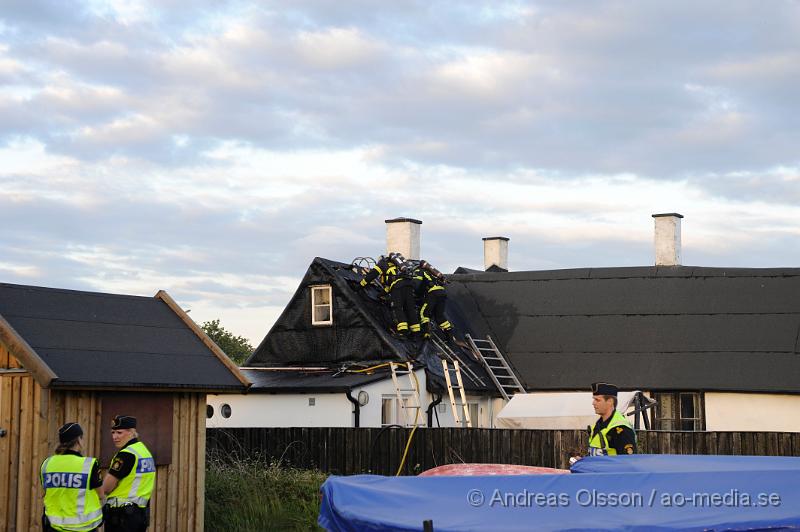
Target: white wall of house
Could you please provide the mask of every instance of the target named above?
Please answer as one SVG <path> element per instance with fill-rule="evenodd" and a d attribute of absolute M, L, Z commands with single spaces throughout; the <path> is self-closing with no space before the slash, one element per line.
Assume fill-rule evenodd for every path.
<path fill-rule="evenodd" d="M 706 431 L 757 431 L 800 432 L 800 396 L 796 395 L 732 393 L 725 393 L 705 392 Z"/>
<path fill-rule="evenodd" d="M 213 409 L 213 416 L 206 419 L 208 428 L 284 427 L 354 427 L 353 405 L 343 392 L 338 393 L 268 394 L 261 393 L 208 395 L 207 402 Z M 395 389 L 391 377 L 352 390 L 351 395 L 356 399 L 362 390 L 369 396 L 368 403 L 360 408 L 360 427 L 382 427 L 384 399 L 391 401 L 388 406 L 390 423 L 403 424 L 402 412 L 398 409 Z M 473 427 L 491 428 L 502 401 L 480 396 L 467 396 L 467 402 L 471 407 Z M 427 426 L 427 409 L 434 397 L 426 391 L 426 381 L 424 369 L 415 371 L 421 391 L 421 407 L 418 420 L 419 426 Z M 448 396 L 446 394 L 437 408 L 433 426 L 450 427 L 456 426 Z M 227 418 L 222 416 L 223 405 L 229 405 L 231 415 Z M 408 409 L 412 422 L 414 410 Z"/>
<path fill-rule="evenodd" d="M 255 393 L 244 395 L 235 394 L 207 395 L 207 403 L 214 408 L 213 416 L 207 419 L 207 427 L 212 428 L 279 427 L 343 427 L 352 426 L 352 405 L 343 393 L 281 394 L 266 394 Z M 222 417 L 222 407 L 226 404 L 230 406 L 231 414 L 229 418 Z"/>

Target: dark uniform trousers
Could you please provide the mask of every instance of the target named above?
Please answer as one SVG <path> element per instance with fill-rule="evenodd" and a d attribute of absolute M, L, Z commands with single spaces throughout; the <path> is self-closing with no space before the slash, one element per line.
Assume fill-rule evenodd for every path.
<path fill-rule="evenodd" d="M 427 293 L 425 297 L 425 301 L 423 319 L 426 323 L 426 332 L 430 333 L 432 329 L 431 321 L 434 321 L 442 330 L 446 332 L 452 328 L 445 316 L 445 309 L 447 297 L 445 290 L 434 290 Z"/>
<path fill-rule="evenodd" d="M 111 507 L 107 505 L 103 509 L 105 524 L 104 532 L 145 532 L 148 527 L 150 514 L 149 506 L 146 508 L 141 508 L 136 505 L 131 504 L 119 507 Z"/>
<path fill-rule="evenodd" d="M 417 333 L 420 329 L 418 316 L 414 297 L 413 282 L 409 279 L 400 279 L 392 287 L 390 293 L 390 299 L 396 323 L 398 324 L 398 332 L 408 332 L 409 328 L 412 333 Z"/>

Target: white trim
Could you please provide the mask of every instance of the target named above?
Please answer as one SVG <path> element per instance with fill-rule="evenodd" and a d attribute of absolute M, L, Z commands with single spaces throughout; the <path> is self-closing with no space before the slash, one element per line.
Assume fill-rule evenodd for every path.
<path fill-rule="evenodd" d="M 310 285 L 311 303 L 311 311 L 312 325 L 316 326 L 331 325 L 333 324 L 333 300 L 332 287 L 329 285 Z M 327 308 L 328 320 L 321 320 L 317 319 L 317 310 Z M 327 292 L 327 302 L 317 303 L 317 294 Z"/>

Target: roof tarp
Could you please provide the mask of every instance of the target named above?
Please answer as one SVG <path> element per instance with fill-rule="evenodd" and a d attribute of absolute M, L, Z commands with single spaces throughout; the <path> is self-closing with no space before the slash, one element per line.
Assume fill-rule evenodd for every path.
<path fill-rule="evenodd" d="M 332 476 L 322 486 L 323 497 L 318 524 L 331 531 L 422 530 L 424 520 L 432 520 L 434 531 L 535 530 L 710 530 L 795 529 L 800 527 L 800 491 L 797 486 L 800 458 L 760 458 L 754 461 L 746 457 L 691 457 L 693 467 L 688 467 L 684 456 L 663 456 L 649 469 L 645 458 L 638 465 L 640 470 L 632 472 L 613 472 L 615 461 L 627 470 L 626 457 L 604 457 L 608 472 L 565 475 L 430 477 Z M 589 467 L 596 458 L 582 459 L 582 466 Z"/>
<path fill-rule="evenodd" d="M 594 425 L 598 418 L 592 409 L 592 392 L 558 392 L 546 393 L 515 394 L 497 416 L 496 423 L 497 428 L 526 429 L 561 430 L 583 430 L 589 425 Z M 623 413 L 627 411 L 635 396 L 636 392 L 618 392 L 618 409 Z"/>

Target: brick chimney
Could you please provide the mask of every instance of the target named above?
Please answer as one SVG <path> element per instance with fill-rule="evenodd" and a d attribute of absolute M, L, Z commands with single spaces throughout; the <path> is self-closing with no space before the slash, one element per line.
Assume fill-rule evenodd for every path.
<path fill-rule="evenodd" d="M 386 236 L 387 254 L 391 252 L 400 252 L 406 259 L 413 260 L 418 260 L 420 257 L 420 243 L 421 237 L 420 232 L 422 221 L 409 218 L 397 218 L 393 219 L 385 220 L 386 226 Z"/>
<path fill-rule="evenodd" d="M 483 238 L 484 246 L 484 269 L 488 271 L 491 266 L 496 266 L 504 270 L 508 271 L 508 246 L 509 238 L 500 236 L 495 237 L 489 237 Z"/>
<path fill-rule="evenodd" d="M 654 243 L 655 247 L 655 266 L 677 266 L 681 265 L 681 220 L 683 216 L 677 213 L 665 213 L 661 214 L 652 214 L 655 221 Z"/>

